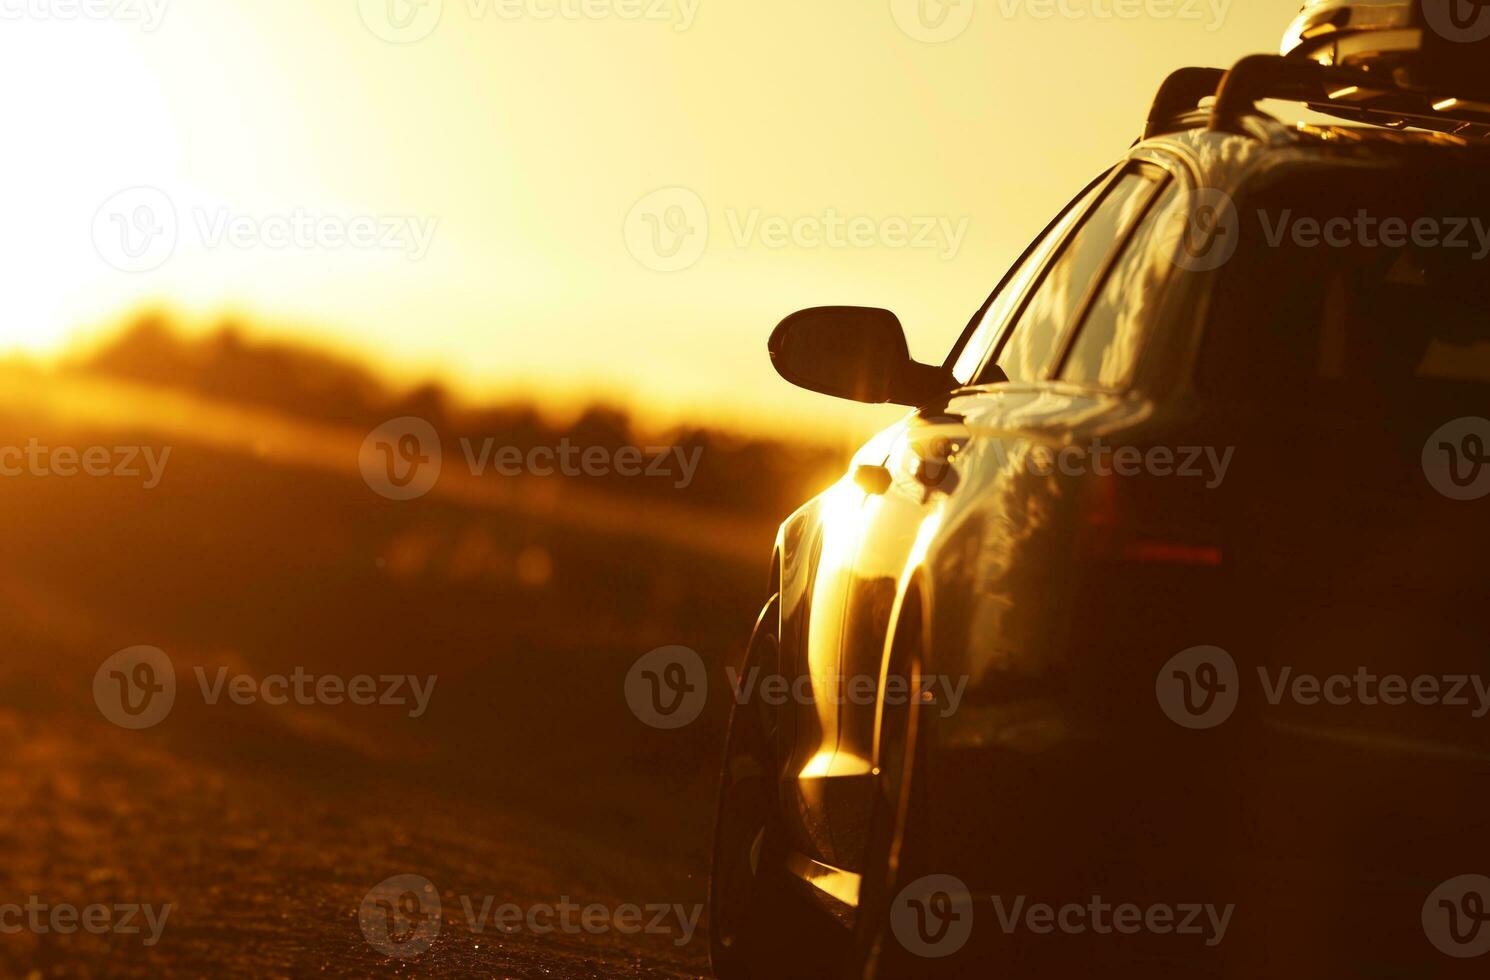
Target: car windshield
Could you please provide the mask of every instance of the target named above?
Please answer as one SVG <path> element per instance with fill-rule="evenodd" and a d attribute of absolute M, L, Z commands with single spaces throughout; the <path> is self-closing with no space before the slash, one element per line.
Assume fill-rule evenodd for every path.
<path fill-rule="evenodd" d="M 1236 208 L 1237 251 L 1222 271 L 1201 360 L 1202 387 L 1336 397 L 1342 387 L 1380 394 L 1459 389 L 1490 385 L 1490 183 L 1482 171 L 1437 168 L 1431 171 L 1397 170 L 1360 174 L 1336 169 L 1288 179 L 1249 197 Z"/>

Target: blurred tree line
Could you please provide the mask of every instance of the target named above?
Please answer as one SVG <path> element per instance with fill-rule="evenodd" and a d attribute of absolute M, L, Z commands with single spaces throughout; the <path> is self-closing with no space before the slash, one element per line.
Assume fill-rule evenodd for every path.
<path fill-rule="evenodd" d="M 578 447 L 678 447 L 691 456 L 694 449 L 703 449 L 694 483 L 680 491 L 671 479 L 586 475 L 573 478 L 618 494 L 658 497 L 754 516 L 781 518 L 839 476 L 847 462 L 845 450 L 806 442 L 753 438 L 701 426 L 680 427 L 666 433 L 639 433 L 625 409 L 605 404 L 590 405 L 566 426 L 553 423 L 531 403 L 463 405 L 438 383 L 427 382 L 408 390 L 396 390 L 369 367 L 353 359 L 293 342 L 250 339 L 231 322 L 203 335 L 188 336 L 177 330 L 163 313 L 139 315 L 126 329 L 73 367 L 87 373 L 190 392 L 214 399 L 272 410 L 293 417 L 369 430 L 391 418 L 417 415 L 439 430 L 447 458 L 460 452 L 460 440 L 469 439 L 479 448 L 483 440 L 521 449 L 558 445 L 563 438 Z"/>

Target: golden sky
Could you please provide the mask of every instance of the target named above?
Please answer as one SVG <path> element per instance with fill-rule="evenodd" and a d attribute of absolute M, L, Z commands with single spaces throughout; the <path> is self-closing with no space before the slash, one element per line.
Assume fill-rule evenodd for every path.
<path fill-rule="evenodd" d="M 763 345 L 775 322 L 798 307 L 833 303 L 885 306 L 901 314 L 917 356 L 938 361 L 1003 269 L 1064 201 L 1135 138 L 1155 88 L 1168 70 L 1187 64 L 1228 64 L 1248 52 L 1274 50 L 1299 0 L 654 0 L 180 0 L 0 0 L 0 79 L 7 94 L 0 347 L 46 351 L 146 303 L 164 302 L 200 324 L 232 310 L 272 329 L 367 353 L 401 379 L 435 371 L 472 395 L 527 390 L 557 397 L 623 396 L 659 419 L 698 414 L 712 421 L 859 427 L 887 416 L 790 389 L 772 373 Z"/>

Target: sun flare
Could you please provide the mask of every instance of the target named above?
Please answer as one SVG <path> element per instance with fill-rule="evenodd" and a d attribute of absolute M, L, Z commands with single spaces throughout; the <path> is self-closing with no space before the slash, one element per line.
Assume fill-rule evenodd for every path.
<path fill-rule="evenodd" d="M 62 325 L 41 323 L 0 326 L 0 354 L 19 352 L 40 355 L 54 355 L 65 349 L 72 338 L 72 330 Z"/>

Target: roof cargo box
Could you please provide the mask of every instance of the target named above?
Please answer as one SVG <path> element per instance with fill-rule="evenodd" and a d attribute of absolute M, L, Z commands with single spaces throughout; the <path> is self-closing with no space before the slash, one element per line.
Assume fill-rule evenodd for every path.
<path fill-rule="evenodd" d="M 1281 52 L 1287 56 L 1384 74 L 1401 87 L 1418 89 L 1444 98 L 1457 97 L 1477 101 L 1490 101 L 1490 0 L 1310 0 L 1286 33 Z"/>

